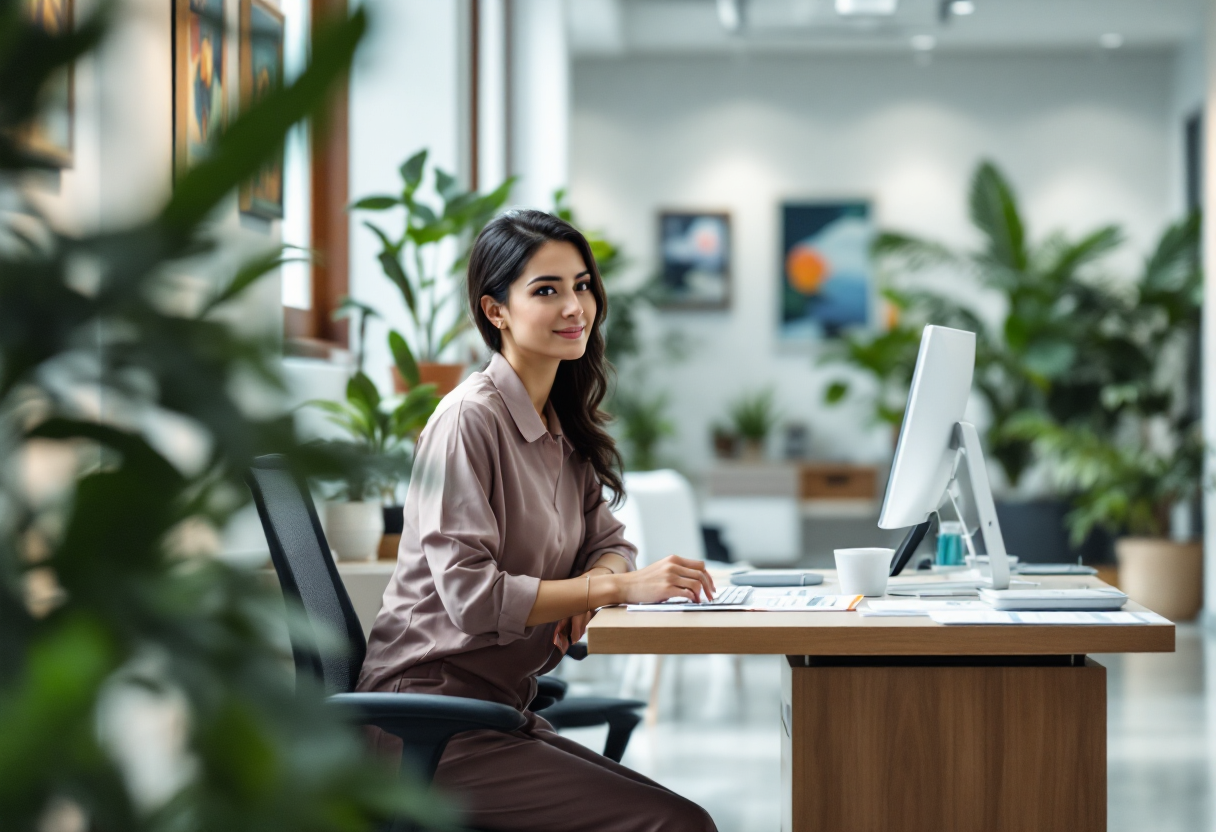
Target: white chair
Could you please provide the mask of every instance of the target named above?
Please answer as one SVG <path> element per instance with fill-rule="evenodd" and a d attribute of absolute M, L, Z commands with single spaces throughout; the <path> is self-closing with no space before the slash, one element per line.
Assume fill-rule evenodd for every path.
<path fill-rule="evenodd" d="M 802 556 L 801 519 L 797 499 L 790 497 L 766 496 L 714 496 L 705 501 L 702 514 L 706 523 L 721 527 L 724 541 L 730 548 L 734 560 L 769 566 L 795 565 Z"/>
<path fill-rule="evenodd" d="M 673 554 L 697 560 L 705 560 L 704 545 L 694 493 L 687 479 L 673 469 L 656 471 L 625 473 L 624 480 L 626 499 L 614 513 L 625 526 L 625 538 L 637 547 L 639 569 Z M 664 661 L 662 656 L 640 655 L 630 657 L 622 674 L 621 687 L 622 694 L 633 691 L 640 677 L 650 676 L 647 715 L 647 724 L 653 724 L 657 718 L 659 691 Z"/>

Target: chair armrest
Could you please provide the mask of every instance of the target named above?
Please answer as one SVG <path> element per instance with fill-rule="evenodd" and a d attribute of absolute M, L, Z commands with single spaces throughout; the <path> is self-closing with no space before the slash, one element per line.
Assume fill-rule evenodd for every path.
<path fill-rule="evenodd" d="M 547 676 L 538 676 L 537 680 L 537 691 L 534 697 L 527 707 L 528 711 L 536 712 L 546 709 L 563 700 L 568 690 L 568 683 L 558 678 Z"/>
<path fill-rule="evenodd" d="M 429 780 L 433 775 L 446 744 L 455 734 L 475 730 L 517 731 L 526 724 L 526 717 L 520 712 L 506 705 L 469 698 L 438 695 L 403 693 L 345 693 L 328 696 L 328 704 L 348 713 L 353 721 L 377 727 L 401 739 L 403 743 L 403 759 L 412 760 Z"/>

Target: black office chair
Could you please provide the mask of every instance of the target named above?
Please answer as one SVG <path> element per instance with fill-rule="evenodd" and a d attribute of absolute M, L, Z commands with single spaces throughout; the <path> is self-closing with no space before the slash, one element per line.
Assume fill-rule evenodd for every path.
<path fill-rule="evenodd" d="M 335 706 L 349 710 L 358 721 L 378 727 L 403 740 L 403 755 L 429 782 L 450 737 L 467 730 L 490 729 L 508 732 L 520 729 L 527 720 L 510 706 L 460 697 L 418 694 L 353 693 L 366 651 L 366 640 L 334 563 L 309 491 L 292 475 L 283 456 L 272 455 L 257 458 L 247 476 L 284 596 L 301 604 L 310 623 L 316 622 L 343 636 L 349 648 L 344 655 L 319 655 L 312 640 L 291 639 L 296 674 L 319 680 Z M 645 704 L 631 700 L 583 698 L 562 702 L 567 686 L 562 680 L 542 676 L 532 708 L 567 706 L 554 712 L 555 728 L 607 724 L 610 730 L 605 753 L 618 761 L 639 718 L 631 711 Z"/>

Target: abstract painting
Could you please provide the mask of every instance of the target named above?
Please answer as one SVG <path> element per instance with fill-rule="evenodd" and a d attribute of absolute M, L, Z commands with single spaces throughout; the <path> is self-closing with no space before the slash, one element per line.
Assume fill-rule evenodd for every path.
<path fill-rule="evenodd" d="M 872 275 L 871 251 L 874 229 L 870 202 L 862 200 L 788 203 L 782 205 L 781 336 L 785 340 L 808 340 L 837 337 L 846 329 L 867 325 L 870 318 Z"/>
<path fill-rule="evenodd" d="M 180 174 L 205 157 L 225 126 L 227 94 L 225 78 L 226 44 L 226 24 L 223 0 L 175 0 L 174 5 L 174 149 L 175 169 Z"/>
<path fill-rule="evenodd" d="M 731 247 L 729 214 L 720 212 L 665 211 L 660 213 L 660 266 L 661 307 L 671 309 L 725 309 L 729 307 Z"/>
<path fill-rule="evenodd" d="M 276 9 L 262 0 L 240 0 L 240 96 L 242 109 L 248 109 L 282 84 L 284 75 L 283 45 L 284 41 L 284 18 Z M 283 188 L 284 154 L 281 147 L 275 155 L 264 163 L 251 180 L 241 187 L 240 206 L 243 212 L 267 219 L 281 219 L 283 215 Z"/>
<path fill-rule="evenodd" d="M 73 162 L 74 76 L 73 69 L 69 67 L 50 78 L 41 92 L 39 115 L 20 133 L 20 141 L 25 151 L 38 160 L 60 168 L 72 167 Z M 23 0 L 24 13 L 35 25 L 52 35 L 70 32 L 73 26 L 74 0 Z"/>

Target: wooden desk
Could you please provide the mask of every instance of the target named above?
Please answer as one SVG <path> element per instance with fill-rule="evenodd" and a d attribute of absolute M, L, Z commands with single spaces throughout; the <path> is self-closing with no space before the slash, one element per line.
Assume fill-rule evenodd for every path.
<path fill-rule="evenodd" d="M 631 613 L 615 608 L 602 610 L 588 626 L 588 646 L 595 653 L 723 653 L 778 654 L 786 657 L 780 718 L 783 782 L 787 796 L 782 827 L 787 832 L 900 832 L 1014 832 L 1098 832 L 1106 829 L 1106 672 L 1087 653 L 1173 652 L 1174 625 L 1106 626 L 944 626 L 925 618 L 864 618 L 854 613 L 734 612 Z M 1039 578 L 1044 586 L 1103 585 L 1093 578 Z M 833 592 L 831 572 L 823 591 Z"/>

